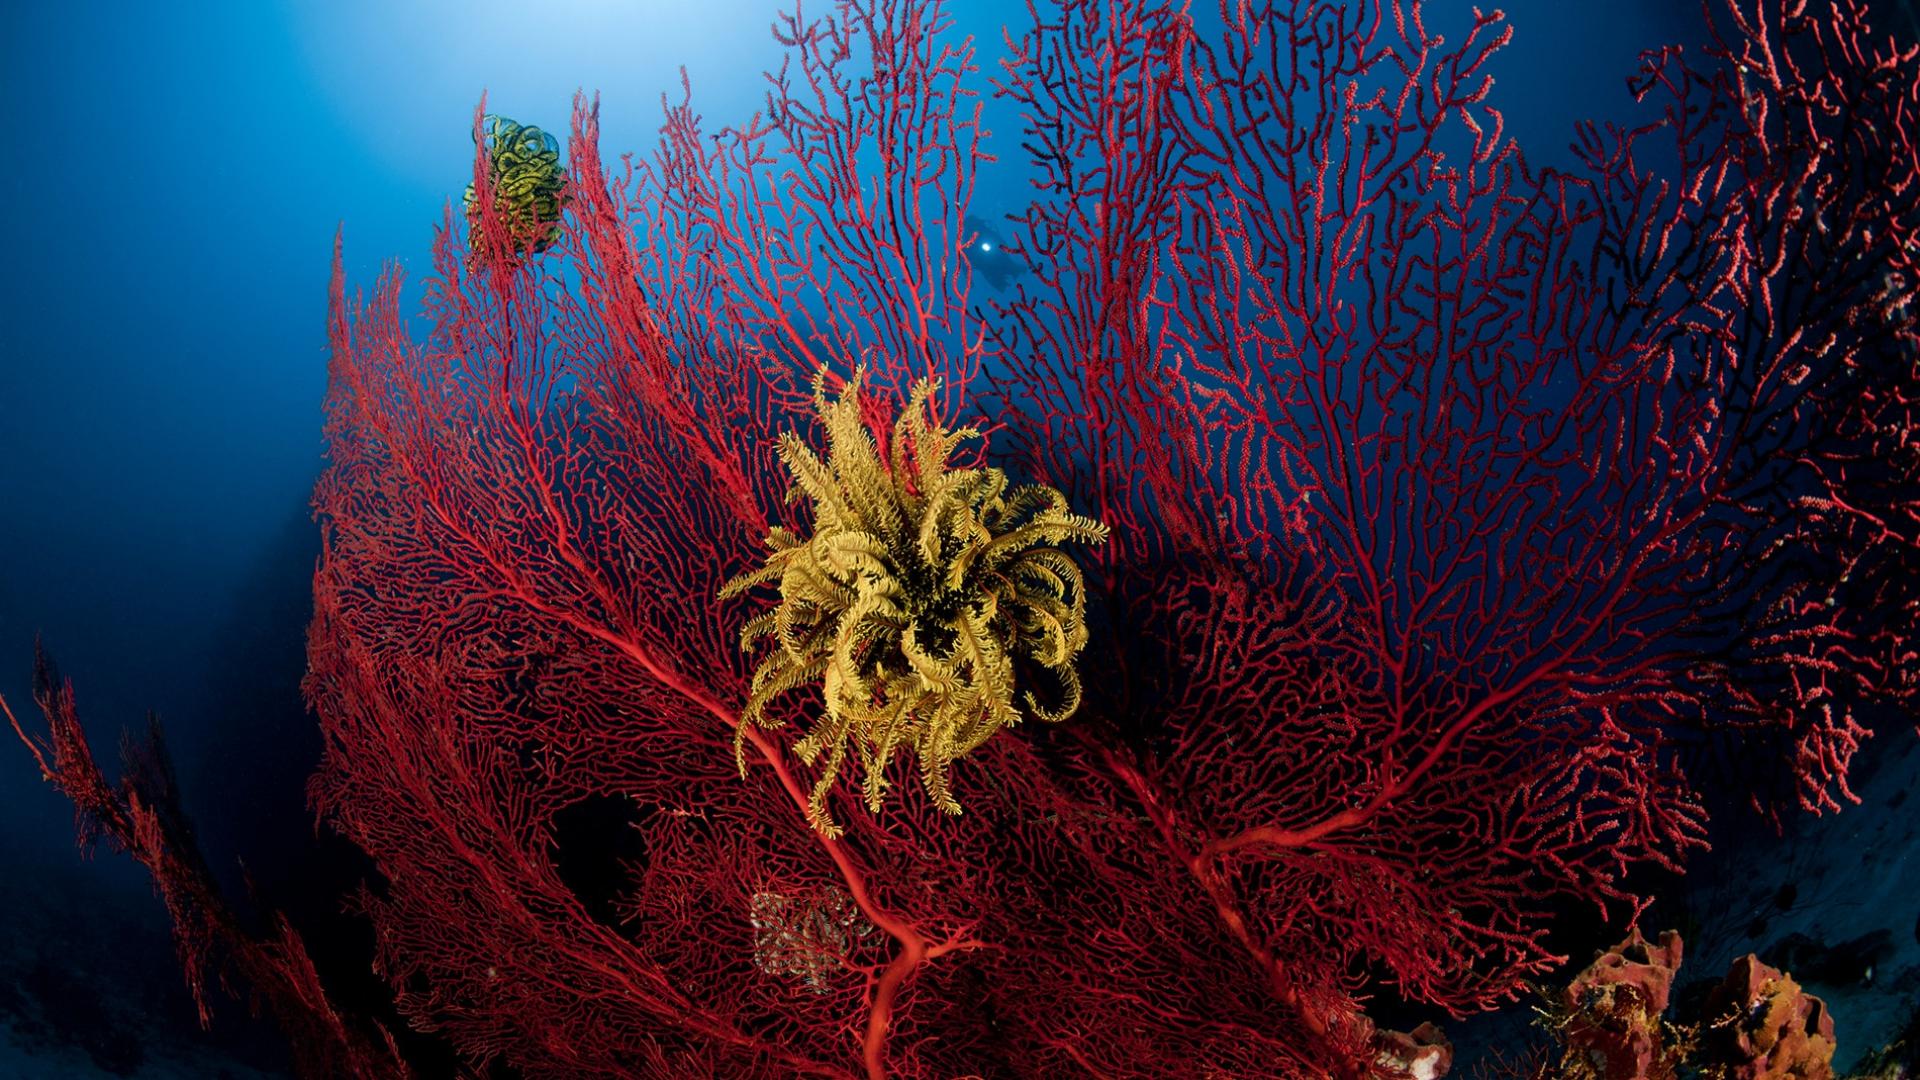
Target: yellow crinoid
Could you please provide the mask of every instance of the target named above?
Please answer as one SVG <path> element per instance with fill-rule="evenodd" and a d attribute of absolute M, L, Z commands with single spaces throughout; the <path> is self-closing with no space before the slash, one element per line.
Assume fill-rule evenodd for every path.
<path fill-rule="evenodd" d="M 1015 705 L 1017 658 L 1056 681 L 1050 709 L 1030 689 L 1020 695 L 1026 711 L 1048 722 L 1063 720 L 1077 708 L 1081 691 L 1074 661 L 1088 640 L 1082 573 L 1059 544 L 1104 542 L 1107 526 L 1069 511 L 1063 494 L 1047 485 L 1012 487 L 998 468 L 949 468 L 949 456 L 959 443 L 979 436 L 977 429 L 948 430 L 928 418 L 935 382 L 918 383 L 895 426 L 885 463 L 862 417 L 858 368 L 836 402 L 827 399 L 823 371 L 814 380 L 814 398 L 829 442 L 824 462 L 792 431 L 781 436 L 778 454 L 796 481 L 787 498 L 811 500 L 815 528 L 809 538 L 777 526 L 769 532 L 766 564 L 725 584 L 719 597 L 729 599 L 764 583 L 778 586 L 780 602 L 742 627 L 743 652 L 765 637 L 772 647 L 754 673 L 735 748 L 742 769 L 748 724 L 768 730 L 782 725 L 764 712 L 774 697 L 819 680 L 827 708 L 793 749 L 806 765 L 824 762 L 809 799 L 808 819 L 823 836 L 839 836 L 825 803 L 851 749 L 863 766 L 865 803 L 876 813 L 885 798 L 887 765 L 897 749 L 911 748 L 932 803 L 951 814 L 961 809 L 948 787 L 947 766 L 1022 717 Z"/>
<path fill-rule="evenodd" d="M 489 178 L 494 204 L 508 243 L 515 258 L 545 252 L 563 236 L 561 221 L 568 179 L 556 138 L 534 125 L 524 125 L 503 116 L 487 114 L 475 134 L 476 140 L 484 143 L 488 153 Z M 469 221 L 477 232 L 483 209 L 474 184 L 468 184 L 462 199 Z M 476 234 L 475 245 L 484 242 Z"/>

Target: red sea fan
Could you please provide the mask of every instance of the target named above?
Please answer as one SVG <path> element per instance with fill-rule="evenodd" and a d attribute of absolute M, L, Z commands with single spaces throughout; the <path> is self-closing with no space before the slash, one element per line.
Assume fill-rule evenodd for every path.
<path fill-rule="evenodd" d="M 48 727 L 45 736 L 31 736 L 3 698 L 0 708 L 46 778 L 75 805 L 77 833 L 83 850 L 102 840 L 140 863 L 149 873 L 173 923 L 176 948 L 202 1025 L 212 1022 L 208 994 L 210 977 L 230 993 L 247 993 L 255 1010 L 267 1009 L 290 1042 L 297 1076 L 317 1080 L 344 1075 L 404 1079 L 413 1075 L 389 1033 L 377 1024 L 344 1019 L 322 983 L 302 938 L 282 916 L 272 915 L 264 927 L 250 928 L 226 901 L 201 855 L 179 798 L 172 763 L 157 719 L 150 717 L 145 740 L 124 733 L 121 741 L 122 779 L 111 785 L 94 758 L 79 718 L 73 688 L 59 676 L 48 657 L 37 649 L 33 697 Z"/>
<path fill-rule="evenodd" d="M 442 235 L 424 345 L 402 331 L 393 277 L 356 313 L 336 300 L 332 465 L 316 500 L 329 545 L 317 582 L 310 691 L 329 738 L 315 797 L 386 874 L 365 899 L 405 1011 L 482 1060 L 500 1054 L 528 1073 L 1277 1075 L 1359 1067 L 1370 1035 L 1359 996 L 1375 980 L 1454 1012 L 1493 1006 L 1560 962 L 1541 938 L 1562 900 L 1629 901 L 1622 874 L 1701 844 L 1703 816 L 1669 746 L 1674 732 L 1735 727 L 1784 739 L 1810 802 L 1845 783 L 1848 721 L 1754 689 L 1814 672 L 1865 702 L 1896 699 L 1912 609 L 1804 617 L 1780 558 L 1911 561 L 1912 511 L 1886 477 L 1848 471 L 1866 441 L 1906 439 L 1912 196 L 1890 178 L 1910 144 L 1912 55 L 1874 47 L 1852 13 L 1731 9 L 1704 58 L 1649 54 L 1642 126 L 1581 128 L 1576 170 L 1531 170 L 1504 133 L 1484 65 L 1508 34 L 1493 14 L 1441 36 L 1415 4 L 1246 4 L 1192 17 L 1155 5 L 1072 3 L 1038 14 L 1002 76 L 1040 178 L 1018 245 L 1033 278 L 1012 302 L 975 310 L 957 248 L 980 151 L 967 51 L 947 45 L 937 7 L 843 5 L 829 21 L 784 26 L 792 55 L 759 119 L 711 138 L 678 106 L 657 153 L 615 181 L 600 170 L 592 109 L 576 110 L 567 272 L 498 264 L 467 277 L 453 228 Z M 713 599 L 771 523 L 795 526 L 770 447 L 790 427 L 816 440 L 801 389 L 813 371 L 859 364 L 899 403 L 909 381 L 940 377 L 939 416 L 982 415 L 991 459 L 1114 527 L 1092 564 L 1088 704 L 1063 729 L 998 735 L 955 771 L 966 814 L 950 820 L 916 794 L 874 816 L 839 792 L 840 841 L 806 828 L 808 773 L 776 735 L 750 728 L 748 780 L 729 775 L 746 674 L 728 639 L 746 615 Z M 594 921 L 555 870 L 556 817 L 574 803 L 614 798 L 644 840 L 614 926 Z M 1761 482 L 1791 453 L 1825 486 L 1769 504 Z M 1876 411 L 1831 396 L 1858 364 L 1878 364 Z M 1833 487 L 1869 492 L 1887 535 L 1870 537 Z"/>
<path fill-rule="evenodd" d="M 1365 998 L 1381 988 L 1458 1014 L 1493 1006 L 1563 961 L 1543 941 L 1568 900 L 1634 911 L 1624 874 L 1701 845 L 1705 815 L 1676 747 L 1703 732 L 1771 748 L 1808 806 L 1834 805 L 1866 728 L 1912 703 L 1916 565 L 1916 57 L 1868 31 L 1857 7 L 1735 2 L 1708 10 L 1712 46 L 1647 54 L 1632 126 L 1580 126 L 1571 169 L 1532 169 L 1504 132 L 1486 64 L 1509 36 L 1497 12 L 1434 28 L 1418 3 L 1268 2 L 1186 13 L 1169 5 L 1074 0 L 1036 10 L 1000 74 L 1037 182 L 1015 246 L 1031 273 L 1005 302 L 979 305 L 961 247 L 983 144 L 973 58 L 937 4 L 891 0 L 777 27 L 790 55 L 753 120 L 709 135 L 686 103 L 670 107 L 659 148 L 610 174 L 599 157 L 596 108 L 576 103 L 563 236 L 548 255 L 512 256 L 481 156 L 470 232 L 451 214 L 437 241 L 424 340 L 408 332 L 395 271 L 359 302 L 334 275 L 328 469 L 314 496 L 323 535 L 306 687 L 327 739 L 313 799 L 380 869 L 360 898 L 403 1013 L 480 1065 L 500 1059 L 528 1076 L 1284 1076 L 1365 1073 L 1377 1058 Z M 745 779 L 732 752 L 751 673 L 736 634 L 760 606 L 716 599 L 726 581 L 759 565 L 769 527 L 807 528 L 774 450 L 785 431 L 821 446 L 807 385 L 824 368 L 832 388 L 862 365 L 870 429 L 882 441 L 913 383 L 938 379 L 933 419 L 988 432 L 980 459 L 1113 530 L 1084 560 L 1090 640 L 1079 664 L 1086 700 L 1069 721 L 1002 730 L 952 768 L 956 818 L 903 775 L 877 814 L 849 781 L 827 795 L 838 840 L 808 825 L 812 773 L 779 730 L 745 729 Z M 568 866 L 617 852 L 612 896 L 586 896 Z M 768 719 L 806 720 L 824 707 L 811 690 L 773 702 Z M 571 828 L 583 809 L 617 822 L 618 842 Z"/>

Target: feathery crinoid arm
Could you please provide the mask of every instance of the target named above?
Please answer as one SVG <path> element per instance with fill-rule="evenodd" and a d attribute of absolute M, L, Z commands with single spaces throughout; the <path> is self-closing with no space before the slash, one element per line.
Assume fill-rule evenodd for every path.
<path fill-rule="evenodd" d="M 1097 520 L 1072 514 L 1060 492 L 1043 485 L 1011 486 L 1001 469 L 949 469 L 952 452 L 978 430 L 948 430 L 929 414 L 935 382 L 917 384 L 894 427 L 884 462 L 862 416 L 858 367 L 837 399 L 828 399 L 823 372 L 814 379 L 815 402 L 829 442 L 823 458 L 793 432 L 782 436 L 778 453 L 795 481 L 789 499 L 807 498 L 813 511 L 813 536 L 773 529 L 765 564 L 728 582 L 719 595 L 726 600 L 762 585 L 778 586 L 780 603 L 748 621 L 740 637 L 743 651 L 771 642 L 756 671 L 735 749 L 738 756 L 747 724 L 772 728 L 764 709 L 774 697 L 820 680 L 827 708 L 792 748 L 805 764 L 820 766 L 807 812 L 822 835 L 840 835 L 826 803 L 851 750 L 862 766 L 864 802 L 876 814 L 884 803 L 888 764 L 903 749 L 916 757 L 922 785 L 935 805 L 953 814 L 962 810 L 949 785 L 948 766 L 1021 718 L 1017 694 L 1030 714 L 1052 723 L 1066 719 L 1079 704 L 1076 658 L 1087 642 L 1084 587 L 1078 566 L 1060 544 L 1104 542 L 1109 530 Z M 1019 685 L 1019 660 L 1047 669 L 1063 689 L 1058 707 L 1050 711 Z"/>

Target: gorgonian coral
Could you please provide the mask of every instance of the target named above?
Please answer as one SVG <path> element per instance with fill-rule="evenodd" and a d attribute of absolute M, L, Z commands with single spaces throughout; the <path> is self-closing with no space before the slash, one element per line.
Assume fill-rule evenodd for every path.
<path fill-rule="evenodd" d="M 536 126 L 521 124 L 503 116 L 488 114 L 475 129 L 475 142 L 484 144 L 493 203 L 510 250 L 520 255 L 535 254 L 549 249 L 562 236 L 560 222 L 567 176 L 555 137 Z M 479 229 L 482 202 L 472 182 L 464 189 L 463 204 L 470 224 Z"/>
<path fill-rule="evenodd" d="M 842 3 L 777 25 L 786 53 L 757 120 L 714 132 L 687 100 L 669 104 L 658 148 L 607 166 L 590 102 L 575 104 L 560 258 L 524 259 L 507 243 L 486 154 L 476 164 L 480 228 L 441 231 L 416 333 L 397 269 L 356 302 L 336 258 L 328 329 L 332 353 L 307 693 L 325 735 L 312 804 L 379 873 L 361 897 L 378 971 L 407 1022 L 445 1036 L 467 1072 L 549 1077 L 929 1079 L 965 1076 L 1356 1076 L 1444 1059 L 1429 1031 L 1387 1038 L 1369 1002 L 1463 1014 L 1500 1006 L 1565 963 L 1552 946 L 1577 905 L 1643 911 L 1636 888 L 1704 843 L 1706 807 L 1684 765 L 1784 750 L 1801 795 L 1839 800 L 1860 724 L 1907 723 L 1915 704 L 1916 583 L 1915 379 L 1920 53 L 1869 31 L 1862 5 L 1715 4 L 1707 49 L 1651 50 L 1619 122 L 1580 124 L 1560 168 L 1528 168 L 1489 79 L 1512 33 L 1496 12 L 1445 16 L 1404 0 L 1266 0 L 1196 15 L 1163 0 L 1038 3 L 1010 33 L 999 95 L 1035 185 L 1008 225 L 1026 271 L 1016 292 L 987 299 L 962 248 L 990 147 L 969 43 L 940 2 Z M 1072 665 L 1099 682 L 1060 739 L 989 737 L 971 753 L 960 818 L 906 784 L 876 823 L 827 796 L 847 835 L 828 840 L 780 720 L 827 755 L 881 744 L 855 719 L 915 692 L 909 646 L 957 665 L 964 601 L 938 599 L 974 523 L 998 537 L 987 480 L 911 468 L 931 441 L 889 437 L 912 382 L 942 376 L 923 420 L 991 417 L 991 452 L 958 460 L 1049 483 L 1112 530 L 1098 555 L 1096 632 Z M 1018 650 L 1011 552 L 994 580 L 979 553 L 961 580 L 994 591 L 996 668 L 1060 712 L 1060 675 Z M 829 453 L 807 379 L 845 357 L 868 357 L 866 424 Z M 754 612 L 713 601 L 729 580 L 754 569 L 796 462 L 824 508 L 791 504 Z M 1066 659 L 1081 606 L 1067 572 L 1027 559 L 1060 580 L 1013 573 L 1062 629 L 1031 641 Z M 740 781 L 722 751 L 768 650 L 762 693 Z M 787 595 L 746 662 L 732 639 L 792 579 Z M 940 701 L 901 717 L 895 746 L 929 739 Z M 826 462 L 778 451 L 794 427 Z M 937 558 L 915 552 L 930 515 Z"/>
<path fill-rule="evenodd" d="M 1029 690 L 1021 694 L 1027 711 L 1049 723 L 1064 719 L 1079 706 L 1080 689 L 1074 661 L 1087 642 L 1084 587 L 1078 567 L 1058 545 L 1069 541 L 1101 543 L 1109 530 L 1096 520 L 1072 514 L 1060 492 L 1044 485 L 1013 486 L 998 468 L 949 468 L 949 455 L 977 429 L 950 430 L 928 417 L 935 381 L 918 382 L 894 428 L 885 463 L 862 418 L 858 368 L 836 402 L 827 400 L 823 371 L 814 379 L 814 398 L 829 444 L 824 462 L 794 431 L 782 434 L 778 454 L 796 482 L 789 497 L 811 500 L 815 530 L 810 538 L 776 526 L 766 538 L 771 553 L 762 567 L 730 580 L 719 593 L 724 600 L 762 584 L 777 583 L 782 601 L 742 627 L 742 650 L 767 637 L 775 645 L 756 670 L 735 746 L 739 758 L 748 725 L 778 727 L 765 708 L 777 696 L 821 679 L 826 712 L 794 749 L 806 764 L 826 761 L 809 799 L 809 821 L 825 836 L 840 835 L 824 804 L 851 746 L 863 766 L 866 805 L 877 813 L 887 788 L 886 767 L 898 748 L 912 748 L 926 792 L 942 811 L 960 813 L 945 767 L 1021 717 L 1015 705 L 1016 661 L 1024 657 L 1059 681 L 1058 701 L 1050 708 Z"/>

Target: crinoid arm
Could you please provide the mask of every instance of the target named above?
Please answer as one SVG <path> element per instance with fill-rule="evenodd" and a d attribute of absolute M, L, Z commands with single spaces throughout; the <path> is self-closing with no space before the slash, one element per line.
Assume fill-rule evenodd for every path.
<path fill-rule="evenodd" d="M 884 771 L 902 749 L 916 757 L 922 785 L 935 807 L 959 814 L 947 768 L 1024 715 L 1058 723 L 1074 713 L 1081 695 L 1075 661 L 1087 642 L 1084 584 L 1078 566 L 1061 544 L 1104 542 L 1109 530 L 1099 521 L 1071 513 L 1064 495 L 1045 485 L 1012 486 L 999 468 L 950 468 L 952 452 L 978 430 L 948 430 L 929 415 L 934 381 L 917 384 L 894 428 L 884 461 L 862 417 L 858 368 L 837 399 L 828 399 L 820 372 L 813 394 L 829 442 L 824 457 L 793 432 L 781 437 L 778 455 L 794 479 L 787 498 L 807 500 L 814 514 L 811 537 L 773 528 L 764 564 L 729 581 L 718 594 L 728 600 L 762 586 L 778 587 L 779 603 L 745 623 L 741 649 L 767 648 L 754 675 L 735 746 L 739 756 L 748 727 L 778 727 L 765 713 L 772 699 L 820 680 L 826 711 L 792 747 L 798 758 L 820 768 L 808 802 L 808 819 L 824 836 L 840 835 L 826 804 L 851 749 L 865 771 L 861 790 L 870 812 L 880 812 L 888 786 Z M 1062 688 L 1053 710 L 1018 685 L 1018 658 L 1049 672 Z"/>
<path fill-rule="evenodd" d="M 485 152 L 485 181 L 493 206 L 488 214 L 476 184 L 466 185 L 462 205 L 477 233 L 492 231 L 498 233 L 476 243 L 502 245 L 510 261 L 547 251 L 562 237 L 561 217 L 567 201 L 568 176 L 557 139 L 543 129 L 498 115 L 486 114 L 476 127 L 475 138 Z"/>

